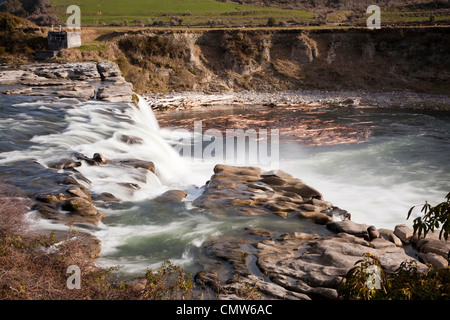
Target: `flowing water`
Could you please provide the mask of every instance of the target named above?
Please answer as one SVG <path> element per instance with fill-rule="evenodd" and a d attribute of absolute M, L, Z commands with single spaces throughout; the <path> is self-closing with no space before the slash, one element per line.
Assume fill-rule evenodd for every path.
<path fill-rule="evenodd" d="M 17 182 L 17 185 L 32 192 L 38 181 L 21 178 L 28 169 L 21 165 L 22 161 L 33 159 L 45 167 L 77 151 L 89 157 L 100 152 L 109 159 L 137 159 L 153 161 L 157 170 L 156 174 L 133 168 L 83 165 L 77 169 L 92 182 L 87 187 L 94 193 L 109 192 L 123 201 L 116 203 L 108 203 L 98 208 L 108 215 L 97 227 L 78 226 L 88 230 L 102 241 L 102 252 L 99 261 L 105 265 L 123 265 L 123 273 L 127 275 L 143 274 L 146 267 L 155 268 L 165 259 L 181 265 L 189 272 L 199 271 L 207 261 L 201 253 L 201 245 L 213 236 L 241 236 L 245 227 L 262 227 L 278 233 L 298 231 L 309 232 L 323 232 L 324 228 L 294 215 L 284 219 L 274 215 L 261 216 L 219 215 L 193 207 L 191 201 L 202 192 L 202 187 L 213 173 L 214 161 L 208 160 L 201 162 L 181 157 L 167 141 L 174 131 L 160 128 L 151 108 L 141 99 L 139 107 L 126 104 L 116 104 L 93 101 L 81 102 L 71 99 L 62 99 L 55 102 L 33 102 L 30 97 L 2 95 L 0 99 L 0 174 Z M 303 180 L 323 193 L 325 199 L 350 212 L 354 221 L 374 225 L 379 228 L 391 228 L 400 223 L 412 224 L 411 220 L 405 220 L 408 209 L 427 200 L 431 203 L 441 202 L 450 190 L 450 114 L 440 112 L 420 112 L 411 110 L 344 108 L 340 109 L 325 109 L 317 116 L 344 124 L 362 126 L 370 130 L 369 139 L 363 143 L 316 147 L 309 147 L 285 141 L 280 133 L 280 168 Z M 183 203 L 159 203 L 151 199 L 169 189 L 183 189 L 189 194 Z M 48 220 L 39 219 L 37 213 L 31 211 L 30 216 L 41 227 L 51 229 L 63 229 L 68 227 Z M 142 138 L 143 144 L 128 144 L 121 141 L 122 134 Z M 282 116 L 295 117 L 293 110 L 277 110 Z M 139 185 L 141 189 L 135 190 L 123 186 L 123 182 Z M 201 115 L 207 117 L 218 111 L 202 111 Z M 241 109 L 221 112 L 242 112 Z"/>

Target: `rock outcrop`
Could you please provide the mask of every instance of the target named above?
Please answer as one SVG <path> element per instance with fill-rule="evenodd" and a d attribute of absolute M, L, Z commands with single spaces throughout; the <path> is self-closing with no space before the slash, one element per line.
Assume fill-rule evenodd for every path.
<path fill-rule="evenodd" d="M 84 223 L 96 225 L 105 218 L 105 214 L 101 210 L 97 209 L 96 203 L 116 202 L 121 201 L 113 195 L 108 193 L 96 194 L 91 194 L 88 187 L 91 183 L 89 179 L 82 175 L 77 168 L 83 165 L 94 166 L 129 167 L 137 171 L 141 171 L 144 175 L 148 172 L 156 173 L 154 162 L 135 159 L 108 159 L 100 153 L 95 153 L 92 158 L 79 153 L 73 153 L 72 158 L 65 158 L 58 162 L 49 164 L 49 168 L 46 168 L 35 162 L 26 162 L 19 164 L 24 168 L 31 168 L 28 170 L 22 170 L 23 179 L 35 181 L 33 188 L 20 190 L 23 195 L 33 199 L 35 202 L 32 208 L 38 211 L 45 218 L 60 221 L 66 223 Z M 123 184 L 135 189 L 139 189 L 139 186 L 125 182 Z"/>
<path fill-rule="evenodd" d="M 0 70 L 0 85 L 12 85 L 13 89 L 4 90 L 3 93 L 8 94 L 20 93 L 31 96 L 54 96 L 62 98 L 95 99 L 102 101 L 110 102 L 127 103 L 132 102 L 133 89 L 133 85 L 125 80 L 122 76 L 119 67 L 114 63 L 110 61 L 102 61 L 100 62 L 90 62 L 68 63 L 61 64 L 57 63 L 47 63 L 23 65 L 19 70 Z"/>
<path fill-rule="evenodd" d="M 274 214 L 284 218 L 289 214 L 296 214 L 302 218 L 308 218 L 320 224 L 325 224 L 334 218 L 343 219 L 348 219 L 350 215 L 345 211 L 333 206 L 330 202 L 324 201 L 321 193 L 301 180 L 296 178 L 281 170 L 264 172 L 258 167 L 239 167 L 223 165 L 215 165 L 214 174 L 208 182 L 202 195 L 194 200 L 194 205 L 220 213 L 227 213 L 227 211 L 238 212 L 245 214 Z"/>

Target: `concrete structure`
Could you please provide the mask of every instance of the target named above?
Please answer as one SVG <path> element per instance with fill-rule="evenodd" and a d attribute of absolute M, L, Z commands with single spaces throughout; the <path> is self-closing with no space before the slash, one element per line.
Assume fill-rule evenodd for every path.
<path fill-rule="evenodd" d="M 54 31 L 48 31 L 48 50 L 52 50 L 57 51 L 68 48 L 81 47 L 81 32 Z"/>
<path fill-rule="evenodd" d="M 81 47 L 81 32 L 74 32 L 62 31 L 60 27 L 60 31 L 53 31 L 53 25 L 52 30 L 48 32 L 48 50 L 44 51 L 36 51 L 35 56 L 36 60 L 43 60 L 57 56 L 59 51 L 63 49 L 70 48 Z"/>

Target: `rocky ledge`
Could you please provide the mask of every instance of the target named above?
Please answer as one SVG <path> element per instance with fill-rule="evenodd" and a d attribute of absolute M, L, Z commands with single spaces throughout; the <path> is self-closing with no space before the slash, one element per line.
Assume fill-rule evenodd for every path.
<path fill-rule="evenodd" d="M 105 214 L 96 208 L 96 204 L 108 202 L 116 202 L 120 200 L 110 193 L 91 194 L 89 190 L 90 181 L 76 169 L 82 165 L 95 166 L 128 167 L 145 174 L 149 171 L 155 174 L 155 167 L 153 162 L 136 159 L 130 159 L 112 160 L 108 159 L 101 154 L 95 153 L 92 158 L 86 156 L 80 153 L 73 153 L 71 157 L 49 165 L 49 168 L 42 167 L 40 171 L 45 171 L 48 178 L 52 177 L 58 187 L 53 190 L 43 190 L 31 196 L 35 201 L 33 209 L 38 211 L 46 218 L 61 221 L 65 223 L 87 223 L 95 225 L 104 219 Z M 122 184 L 123 188 L 138 189 L 138 185 L 124 181 Z M 34 166 L 40 166 L 36 162 Z"/>
<path fill-rule="evenodd" d="M 285 218 L 287 213 L 296 214 L 301 218 L 313 219 L 316 223 L 322 224 L 325 231 L 322 235 L 298 232 L 279 234 L 256 228 L 246 228 L 244 233 L 253 237 L 232 238 L 218 237 L 205 243 L 203 247 L 205 254 L 214 259 L 216 264 L 198 273 L 195 277 L 197 284 L 208 290 L 219 299 L 243 299 L 252 287 L 265 299 L 338 299 L 337 288 L 349 270 L 367 253 L 375 255 L 379 260 L 385 272 L 394 272 L 404 261 L 415 260 L 419 271 L 425 271 L 431 265 L 440 268 L 447 267 L 450 242 L 442 241 L 434 234 L 429 234 L 426 238 L 418 239 L 406 225 L 397 225 L 395 230 L 381 229 L 352 221 L 348 213 L 325 201 L 320 193 L 303 182 L 282 171 L 261 172 L 257 167 L 233 167 L 218 165 L 202 196 L 195 201 L 195 205 L 223 214 L 227 212 L 227 208 L 246 214 L 267 214 L 271 212 Z M 215 271 L 225 266 L 229 269 L 227 278 Z"/>
<path fill-rule="evenodd" d="M 330 202 L 324 201 L 321 193 L 301 180 L 281 170 L 275 170 L 264 172 L 258 167 L 241 167 L 222 165 L 215 165 L 214 174 L 208 182 L 202 195 L 194 200 L 193 205 L 220 213 L 225 213 L 230 210 L 248 214 L 256 214 L 271 213 L 285 218 L 290 213 L 295 212 L 300 218 L 309 218 L 320 224 L 325 224 L 332 221 L 333 217 L 345 220 L 350 218 L 349 213 L 332 205 Z"/>
<path fill-rule="evenodd" d="M 48 96 L 61 98 L 94 99 L 110 102 L 132 102 L 133 86 L 122 77 L 119 67 L 114 63 L 110 61 L 102 61 L 100 62 L 91 62 L 69 63 L 60 64 L 56 63 L 47 63 L 23 65 L 14 69 L 0 69 L 0 84 L 4 89 L 1 91 L 5 94 L 21 94 L 29 96 Z"/>

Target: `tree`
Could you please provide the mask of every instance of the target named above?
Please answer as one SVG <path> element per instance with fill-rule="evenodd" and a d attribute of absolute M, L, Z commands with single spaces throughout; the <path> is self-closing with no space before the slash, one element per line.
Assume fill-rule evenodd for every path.
<path fill-rule="evenodd" d="M 445 201 L 433 207 L 426 201 L 421 210 L 423 217 L 419 217 L 414 219 L 413 223 L 414 234 L 418 233 L 419 238 L 423 232 L 424 238 L 429 231 L 433 231 L 441 226 L 441 230 L 439 234 L 440 240 L 443 236 L 445 240 L 448 240 L 448 236 L 450 232 L 450 193 L 448 193 Z M 414 206 L 410 208 L 407 217 L 408 220 L 410 216 L 415 207 Z"/>
<path fill-rule="evenodd" d="M 22 3 L 18 0 L 8 0 L 0 4 L 0 11 L 7 12 L 13 14 L 17 16 L 24 16 L 26 12 L 25 11 L 23 8 Z"/>

